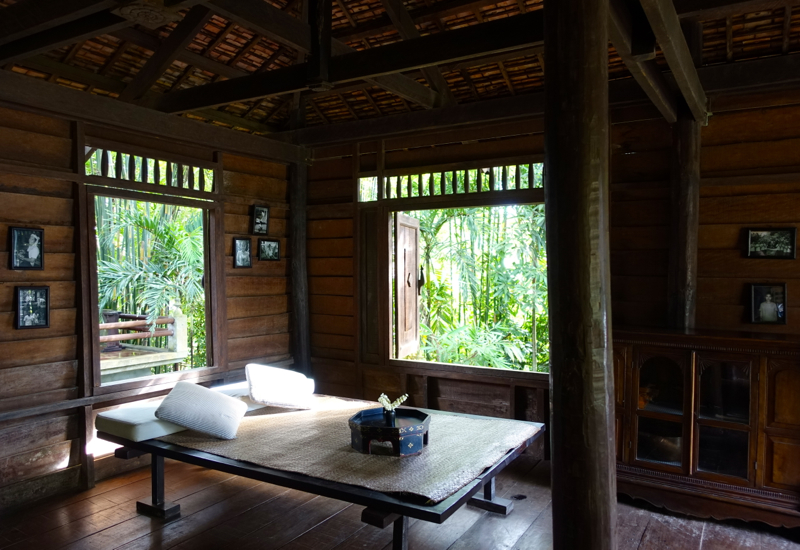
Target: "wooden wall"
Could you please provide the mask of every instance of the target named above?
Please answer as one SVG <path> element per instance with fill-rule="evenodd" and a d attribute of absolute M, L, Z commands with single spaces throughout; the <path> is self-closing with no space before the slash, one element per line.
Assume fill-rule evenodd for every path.
<path fill-rule="evenodd" d="M 78 319 L 79 259 L 76 227 L 78 178 L 72 165 L 74 122 L 0 107 L 0 416 L 0 464 L 0 512 L 49 495 L 80 487 L 87 469 L 82 438 L 86 438 L 84 416 L 93 417 L 82 406 L 70 408 L 71 401 L 88 399 L 95 412 L 124 402 L 148 397 L 147 389 L 98 395 L 82 394 L 83 375 L 80 367 L 83 337 Z M 287 166 L 228 154 L 222 156 L 225 262 L 224 292 L 227 315 L 227 357 L 219 372 L 205 382 L 243 380 L 243 367 L 247 362 L 291 363 L 289 319 L 289 264 L 287 239 L 288 203 Z M 15 285 L 49 285 L 51 292 L 50 329 L 14 330 L 14 289 Z M 9 271 L 9 226 L 44 228 L 44 271 Z M 257 261 L 257 237 L 250 233 L 251 205 L 270 206 L 269 237 L 281 240 L 281 261 Z M 232 269 L 232 241 L 234 237 L 250 237 L 254 256 L 251 269 Z M 155 140 L 120 131 L 89 127 L 86 134 L 151 147 Z M 97 476 L 109 475 L 129 467 L 141 465 L 142 461 L 123 462 L 110 456 L 98 461 Z M 195 154 L 197 148 L 164 142 L 159 149 L 183 155 Z M 22 416 L 24 410 L 43 406 L 45 413 Z M 163 395 L 170 387 L 162 382 L 153 392 Z M 210 161 L 213 144 L 201 154 Z"/>
<path fill-rule="evenodd" d="M 223 155 L 224 173 L 225 214 L 226 286 L 228 333 L 228 369 L 242 369 L 248 362 L 272 363 L 290 358 L 289 314 L 289 248 L 287 243 L 288 203 L 287 166 L 230 155 Z M 252 268 L 233 268 L 233 237 L 251 238 Z M 268 236 L 251 236 L 251 205 L 269 206 Z M 281 261 L 258 261 L 257 256 L 258 238 L 279 239 Z"/>
<path fill-rule="evenodd" d="M 76 321 L 76 252 L 74 236 L 75 213 L 75 186 L 70 180 L 72 147 L 70 122 L 0 108 L 0 163 L 36 165 L 52 172 L 53 177 L 29 176 L 0 172 L 0 413 L 77 398 L 79 394 L 78 365 L 78 329 Z M 46 493 L 54 487 L 73 488 L 78 487 L 80 464 L 80 416 L 74 409 L 0 422 L 0 509 L 33 490 Z M 14 288 L 19 285 L 45 285 L 51 288 L 50 329 L 14 330 Z M 9 245 L 8 230 L 10 226 L 27 226 L 44 228 L 44 271 L 9 271 Z M 52 472 L 59 473 L 45 484 L 36 484 L 35 479 Z M 56 177 L 60 171 L 64 173 L 64 180 Z"/>
<path fill-rule="evenodd" d="M 353 156 L 316 163 L 309 169 L 307 236 L 312 369 L 319 392 L 348 397 L 361 398 L 359 378 L 355 366 L 356 356 L 356 288 L 354 250 L 355 207 L 353 201 L 354 179 Z"/>
<path fill-rule="evenodd" d="M 702 131 L 700 224 L 698 255 L 697 328 L 765 332 L 796 332 L 800 317 L 797 293 L 800 289 L 797 261 L 745 258 L 747 227 L 798 227 L 800 219 L 800 106 L 790 105 L 716 113 Z M 612 168 L 611 223 L 613 320 L 617 325 L 664 326 L 666 322 L 666 296 L 669 238 L 669 160 L 671 141 L 669 128 L 664 122 L 651 121 L 615 126 L 612 130 Z M 788 300 L 787 325 L 758 325 L 749 323 L 749 283 L 786 282 Z"/>

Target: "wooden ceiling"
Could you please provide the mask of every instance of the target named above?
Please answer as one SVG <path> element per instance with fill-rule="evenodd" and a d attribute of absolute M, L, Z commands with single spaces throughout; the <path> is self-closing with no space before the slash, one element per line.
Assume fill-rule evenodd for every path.
<path fill-rule="evenodd" d="M 543 0 L 329 0 L 332 48 L 328 82 L 317 83 L 308 76 L 312 64 L 305 59 L 313 47 L 313 34 L 302 20 L 303 0 L 0 0 L 0 67 L 77 89 L 249 132 L 268 134 L 287 128 L 297 91 L 306 99 L 305 126 L 314 127 L 541 92 L 544 80 L 541 14 Z M 800 49 L 800 6 L 800 1 L 748 0 L 612 0 L 612 8 L 622 11 L 628 23 L 627 37 L 611 34 L 613 44 L 622 44 L 620 51 L 609 45 L 609 73 L 612 80 L 636 77 L 657 106 L 660 95 L 702 93 L 676 84 L 651 83 L 674 66 L 652 35 L 641 40 L 642 11 L 666 4 L 684 21 L 699 21 L 702 34 L 702 66 L 736 63 L 751 59 L 792 54 Z M 669 119 L 669 106 L 658 107 Z"/>

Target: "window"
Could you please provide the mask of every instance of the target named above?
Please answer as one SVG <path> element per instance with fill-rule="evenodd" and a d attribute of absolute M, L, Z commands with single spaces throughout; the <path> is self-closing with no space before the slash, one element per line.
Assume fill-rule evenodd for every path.
<path fill-rule="evenodd" d="M 212 366 L 213 358 L 211 271 L 215 212 L 220 207 L 214 202 L 215 172 L 211 169 L 102 149 L 90 151 L 86 165 L 91 247 L 90 266 L 94 290 L 95 386 L 124 383 L 154 376 Z"/>
<path fill-rule="evenodd" d="M 496 167 L 440 173 L 388 176 L 382 182 L 376 177 L 361 178 L 359 195 L 362 203 L 375 202 L 384 205 L 389 235 L 386 253 L 389 281 L 387 297 L 390 321 L 386 338 L 390 359 L 453 364 L 541 372 L 549 371 L 549 326 L 546 272 L 547 268 L 541 164 Z M 365 276 L 368 285 L 371 269 L 368 265 Z M 366 237 L 367 256 L 372 239 Z M 370 292 L 364 301 L 369 309 Z M 483 203 L 495 206 L 471 206 Z"/>

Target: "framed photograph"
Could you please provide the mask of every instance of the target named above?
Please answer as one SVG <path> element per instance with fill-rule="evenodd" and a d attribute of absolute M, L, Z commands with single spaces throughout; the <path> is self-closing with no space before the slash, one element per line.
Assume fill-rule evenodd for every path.
<path fill-rule="evenodd" d="M 248 268 L 252 267 L 251 254 L 251 240 L 248 238 L 233 238 L 233 256 L 234 254 L 233 265 L 234 268 Z"/>
<path fill-rule="evenodd" d="M 253 206 L 252 223 L 252 233 L 259 235 L 267 235 L 268 231 L 269 211 L 268 207 L 262 206 Z"/>
<path fill-rule="evenodd" d="M 9 232 L 10 245 L 9 247 L 10 269 L 15 270 L 43 270 L 44 266 L 43 229 L 10 227 Z"/>
<path fill-rule="evenodd" d="M 37 286 L 35 287 L 15 287 L 16 311 L 15 329 L 49 328 L 49 286 Z"/>
<path fill-rule="evenodd" d="M 761 324 L 786 324 L 786 311 L 787 295 L 785 283 L 766 283 L 762 284 L 751 284 L 751 322 Z"/>
<path fill-rule="evenodd" d="M 261 260 L 275 261 L 280 260 L 280 243 L 278 240 L 270 239 L 258 239 L 258 259 Z"/>
<path fill-rule="evenodd" d="M 796 235 L 797 229 L 793 227 L 791 228 L 783 228 L 747 229 L 747 258 L 796 259 Z"/>

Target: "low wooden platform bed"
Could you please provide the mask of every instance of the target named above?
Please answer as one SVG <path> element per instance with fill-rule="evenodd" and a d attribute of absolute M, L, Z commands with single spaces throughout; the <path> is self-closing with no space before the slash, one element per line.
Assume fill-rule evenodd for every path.
<path fill-rule="evenodd" d="M 220 441 L 154 417 L 158 403 L 134 406 L 99 414 L 97 420 L 98 437 L 123 446 L 114 452 L 117 457 L 127 459 L 151 453 L 152 496 L 150 502 L 137 502 L 137 512 L 169 520 L 180 515 L 180 506 L 167 501 L 164 492 L 164 459 L 168 458 L 253 479 L 365 506 L 361 520 L 380 529 L 393 525 L 393 549 L 408 548 L 408 517 L 441 524 L 465 504 L 508 515 L 513 502 L 495 497 L 495 476 L 530 446 L 545 430 L 541 424 L 426 410 L 431 416 L 431 441 L 441 440 L 440 448 L 430 445 L 418 456 L 402 458 L 361 454 L 351 449 L 349 439 L 343 439 L 338 427 L 344 417 L 358 410 L 375 407 L 376 403 L 315 396 L 312 410 L 293 412 L 257 404 L 247 398 L 247 382 L 215 388 L 227 395 L 245 401 L 249 408 L 235 441 Z M 444 450 L 445 430 L 457 423 L 476 423 L 469 426 L 495 426 L 501 422 L 506 430 L 520 435 L 514 446 L 486 458 L 491 464 L 465 479 L 463 475 L 441 474 L 435 470 L 441 466 L 438 454 L 467 455 L 475 452 L 473 447 L 480 439 L 464 438 L 461 448 L 450 439 Z M 412 482 L 410 490 L 386 491 L 373 489 L 397 482 L 374 474 L 383 468 L 404 477 L 414 478 L 424 486 L 431 479 L 444 476 L 454 478 L 458 487 L 445 496 L 451 486 L 430 488 L 436 499 L 416 493 Z M 363 469 L 368 479 L 348 484 L 358 472 L 323 472 L 311 459 L 311 474 L 294 471 L 298 456 L 319 457 L 337 467 L 336 460 L 346 460 L 356 470 Z M 235 457 L 253 449 L 253 440 L 257 440 L 260 464 Z M 314 430 L 327 430 L 333 421 L 337 434 L 328 445 Z M 292 424 L 309 427 L 310 434 L 287 439 L 287 434 L 298 433 Z M 317 440 L 330 447 L 329 451 L 308 445 Z M 269 457 L 271 447 L 278 457 Z M 269 466 L 274 460 L 281 468 Z M 461 470 L 456 464 L 452 472 Z M 483 434 L 485 441 L 492 434 Z"/>

